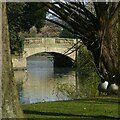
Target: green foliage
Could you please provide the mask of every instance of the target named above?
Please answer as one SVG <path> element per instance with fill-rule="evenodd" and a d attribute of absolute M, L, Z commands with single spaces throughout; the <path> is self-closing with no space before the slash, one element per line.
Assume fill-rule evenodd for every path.
<path fill-rule="evenodd" d="M 24 3 L 18 3 L 14 2 L 12 3 L 7 3 L 7 7 L 8 21 L 10 28 L 9 26 L 10 31 L 12 28 L 12 30 L 16 30 L 17 32 L 24 31 L 29 31 L 29 29 L 33 26 L 35 26 L 37 29 L 38 32 L 42 26 L 43 28 L 45 18 L 46 16 L 47 8 L 45 7 L 44 6 L 42 3 L 28 3 L 30 2 Z"/>
<path fill-rule="evenodd" d="M 20 32 L 21 29 L 22 31 L 22 28 L 23 24 L 22 26 L 23 22 L 22 24 L 23 20 L 23 12 L 25 4 L 26 3 L 22 3 L 12 2 L 13 3 L 9 2 L 11 3 L 7 2 L 7 14 L 8 18 L 9 30 L 12 31 L 10 30 Z"/>
<path fill-rule="evenodd" d="M 69 98 L 74 99 L 79 99 L 81 97 L 79 92 L 76 91 L 76 86 L 74 84 L 64 83 L 59 83 L 58 85 L 57 83 L 57 88 L 58 92 L 62 92 L 61 93 Z"/>
<path fill-rule="evenodd" d="M 8 20 L 10 36 L 10 44 L 11 52 L 14 53 L 15 51 L 20 52 L 24 51 L 23 50 L 23 45 L 22 45 L 23 43 L 18 35 L 18 32 L 23 31 L 29 31 L 29 29 L 33 26 L 35 26 L 37 29 L 38 32 L 42 26 L 43 28 L 45 18 L 46 16 L 46 11 L 47 11 L 46 7 L 44 7 L 42 3 L 33 3 L 25 2 L 27 3 L 22 2 L 18 3 L 19 2 L 8 2 L 7 5 L 7 10 Z"/>
<path fill-rule="evenodd" d="M 19 39 L 18 34 L 13 30 L 11 30 L 9 31 L 10 35 L 10 46 L 11 52 L 13 55 L 15 51 L 19 51 L 19 46 L 18 48 L 19 44 Z"/>
<path fill-rule="evenodd" d="M 71 99 L 75 100 L 76 99 L 80 99 L 93 97 L 97 97 L 99 95 L 98 92 L 98 85 L 100 82 L 100 80 L 97 74 L 95 73 L 97 72 L 93 72 L 88 76 L 90 77 L 82 76 L 84 75 L 79 76 L 78 81 L 76 78 L 77 84 L 69 83 L 60 83 L 58 82 L 56 86 L 56 95 L 60 95 L 58 94 L 60 93 L 66 96 Z"/>
<path fill-rule="evenodd" d="M 79 49 L 78 54 L 77 61 L 77 65 L 81 75 L 85 76 L 86 77 L 87 77 L 93 72 L 95 68 L 94 69 L 93 59 L 90 53 L 85 46 L 83 46 Z"/>
<path fill-rule="evenodd" d="M 23 11 L 24 16 L 23 14 L 24 18 L 23 27 L 25 31 L 27 31 L 33 26 L 35 26 L 36 27 L 38 32 L 39 32 L 41 27 L 43 27 L 43 26 L 45 22 L 46 13 L 48 9 L 48 8 L 45 7 L 42 3 L 28 2 L 26 4 L 25 2 L 24 13 Z"/>
<path fill-rule="evenodd" d="M 87 77 L 89 84 L 89 96 L 92 97 L 90 96 L 95 97 L 99 96 L 98 90 L 98 86 L 100 82 L 101 84 L 101 81 L 97 73 L 96 72 L 92 72 L 90 76 L 89 77 L 88 79 Z M 87 83 L 86 82 L 86 84 L 87 84 Z"/>
<path fill-rule="evenodd" d="M 78 78 L 80 79 L 80 83 L 84 85 L 83 89 L 84 88 L 87 87 L 87 92 L 86 90 L 87 96 L 93 96 L 91 97 L 96 96 L 98 96 L 98 84 L 100 83 L 100 79 L 95 68 L 94 61 L 93 63 L 93 58 L 92 56 L 85 46 L 83 46 L 79 49 L 78 54 L 78 55 L 77 59 L 78 57 L 77 64 L 78 68 L 77 68 L 79 72 L 78 73 Z"/>
<path fill-rule="evenodd" d="M 18 35 L 18 31 L 19 33 L 21 29 L 22 31 L 22 25 L 23 27 L 22 23 L 23 19 L 22 13 L 23 15 L 23 10 L 25 3 L 18 3 L 12 2 L 14 3 L 7 3 L 7 8 L 8 22 L 9 26 L 10 40 L 10 44 L 11 52 L 12 54 L 16 52 L 21 52 L 20 48 L 21 50 L 20 43 L 20 39 Z"/>

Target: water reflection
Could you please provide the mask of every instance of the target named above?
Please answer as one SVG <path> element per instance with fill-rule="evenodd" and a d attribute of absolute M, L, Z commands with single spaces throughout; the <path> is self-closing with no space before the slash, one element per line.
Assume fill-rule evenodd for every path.
<path fill-rule="evenodd" d="M 58 91 L 56 91 L 56 86 L 58 83 L 58 81 L 61 82 L 69 81 L 70 82 L 69 75 L 65 75 L 64 71 L 65 72 L 66 70 L 68 73 L 68 69 L 64 69 L 63 73 L 64 75 L 60 75 L 59 77 L 59 71 L 63 70 L 61 67 L 61 70 L 57 70 L 57 74 L 54 70 L 53 65 L 53 61 L 51 59 L 47 59 L 47 57 L 42 57 L 44 56 L 38 57 L 39 56 L 28 59 L 28 65 L 27 72 L 23 71 L 15 71 L 15 77 L 17 81 L 18 85 L 18 89 L 20 98 L 20 102 L 25 104 L 32 103 L 48 101 L 64 100 L 68 100 L 69 98 L 61 93 L 58 94 Z M 72 80 L 73 82 L 74 80 L 75 79 L 70 77 Z"/>
<path fill-rule="evenodd" d="M 70 68 L 53 68 L 53 60 L 43 56 L 35 57 L 28 59 L 27 68 L 27 72 L 25 71 L 15 71 L 15 77 L 17 81 L 18 85 L 18 90 L 20 98 L 20 102 L 23 104 L 26 104 L 39 102 L 50 101 L 67 100 L 84 98 L 89 96 L 90 95 L 89 84 L 88 80 L 81 80 L 80 76 L 79 76 L 75 73 L 78 73 Z"/>

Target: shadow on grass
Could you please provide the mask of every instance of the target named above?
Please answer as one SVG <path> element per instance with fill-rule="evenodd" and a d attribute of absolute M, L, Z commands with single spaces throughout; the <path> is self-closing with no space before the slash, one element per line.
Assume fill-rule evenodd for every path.
<path fill-rule="evenodd" d="M 115 119 L 119 119 L 120 120 L 120 118 L 113 117 L 105 116 L 95 116 L 81 115 L 67 114 L 62 113 L 48 112 L 42 112 L 30 110 L 24 110 L 22 111 L 26 114 L 31 114 L 42 115 L 55 116 L 62 116 L 66 117 L 64 116 L 69 117 L 75 117 L 88 118 L 92 118 L 96 120 L 100 119 L 104 120 L 111 119 L 111 120 Z"/>
<path fill-rule="evenodd" d="M 93 98 L 85 99 L 81 99 L 80 101 L 87 102 L 88 102 L 92 101 L 90 102 L 96 102 L 96 101 L 100 103 L 105 104 L 107 103 L 108 105 L 108 103 L 113 104 L 113 103 L 118 104 L 120 104 L 120 98 L 118 96 L 118 99 L 114 99 L 110 98 L 112 99 L 102 98 Z M 76 100 L 77 101 L 79 101 L 80 100 Z M 89 100 L 89 101 L 88 101 L 88 100 Z"/>
<path fill-rule="evenodd" d="M 100 99 L 100 98 L 96 101 L 104 103 L 111 103 L 111 104 L 115 103 L 119 104 L 120 103 L 120 99 L 115 100 L 115 99 L 110 100 L 108 99 L 109 100 L 105 99 Z"/>

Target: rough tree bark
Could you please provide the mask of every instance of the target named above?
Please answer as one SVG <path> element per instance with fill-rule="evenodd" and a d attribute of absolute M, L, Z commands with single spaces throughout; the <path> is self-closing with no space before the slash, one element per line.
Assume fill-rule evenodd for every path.
<path fill-rule="evenodd" d="M 107 3 L 109 4 L 103 3 L 94 3 L 94 5 L 97 17 L 99 20 L 99 27 L 100 25 L 98 32 L 97 31 L 98 40 L 100 44 L 100 53 L 98 67 L 99 72 L 103 81 L 107 80 L 111 85 L 111 83 L 115 83 L 119 84 L 120 83 L 119 78 L 118 62 L 118 58 L 116 57 L 115 52 L 113 48 L 113 42 L 115 39 L 115 34 L 117 31 L 117 29 L 115 29 L 117 23 L 118 17 L 117 13 L 120 6 L 118 3 Z M 92 56 L 96 56 L 95 54 Z M 96 58 L 95 61 L 97 60 Z M 101 6 L 102 4 L 102 8 Z"/>
<path fill-rule="evenodd" d="M 118 32 L 117 36 L 118 46 L 118 68 L 119 74 L 118 78 L 120 81 L 120 9 L 119 7 L 118 14 Z M 119 91 L 120 93 L 120 88 Z"/>
<path fill-rule="evenodd" d="M 2 4 L 2 118 L 23 118 L 23 114 L 21 109 L 20 106 L 18 96 L 16 84 L 16 82 L 14 78 L 12 66 L 10 50 L 10 45 L 9 38 L 8 27 L 6 11 L 6 4 L 1 2 L 0 4 Z"/>

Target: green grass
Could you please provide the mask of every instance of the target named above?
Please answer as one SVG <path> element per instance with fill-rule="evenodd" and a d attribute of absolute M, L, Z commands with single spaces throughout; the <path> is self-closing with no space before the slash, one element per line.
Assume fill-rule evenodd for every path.
<path fill-rule="evenodd" d="M 96 98 L 80 100 L 68 101 L 64 101 L 50 102 L 46 102 L 34 104 L 22 105 L 23 110 L 26 118 L 31 118 L 36 119 L 34 118 L 45 119 L 55 119 L 57 120 L 58 118 L 61 119 L 79 119 L 77 118 L 84 120 L 89 119 L 93 120 L 93 119 L 97 120 L 101 119 L 102 120 L 106 119 L 105 120 L 111 119 L 110 120 L 116 119 L 120 119 L 119 112 L 119 98 L 115 98 L 105 97 L 103 98 Z"/>

